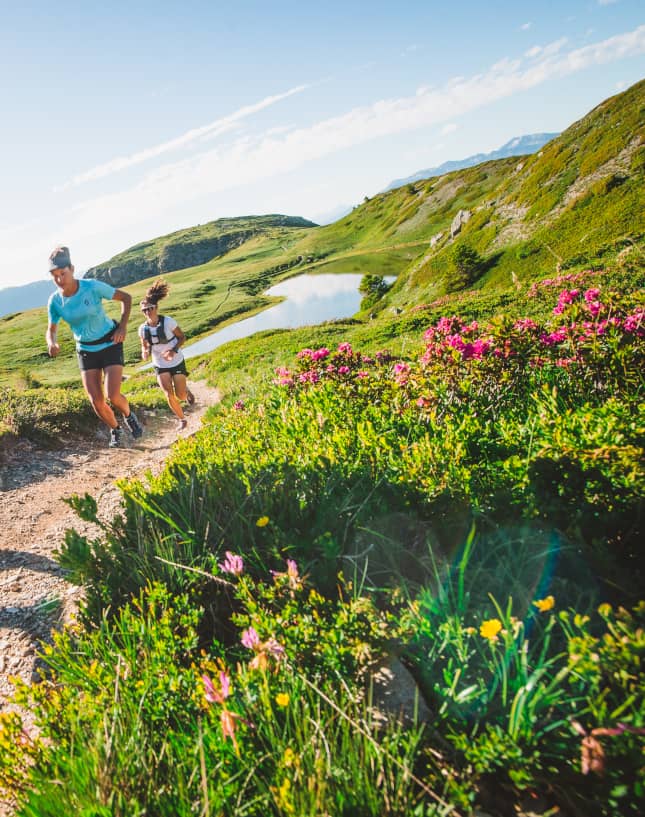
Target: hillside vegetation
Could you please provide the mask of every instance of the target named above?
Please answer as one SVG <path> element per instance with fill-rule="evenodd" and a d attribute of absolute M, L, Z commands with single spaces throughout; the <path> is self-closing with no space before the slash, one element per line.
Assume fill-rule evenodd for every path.
<path fill-rule="evenodd" d="M 173 288 L 169 311 L 194 335 L 245 309 L 265 306 L 264 287 L 298 270 L 399 271 L 392 289 L 374 288 L 357 318 L 294 331 L 273 331 L 229 344 L 197 361 L 198 373 L 216 382 L 226 396 L 195 437 L 179 441 L 162 474 L 122 483 L 122 512 L 111 521 L 99 520 L 95 498 L 82 494 L 71 500 L 80 518 L 98 525 L 94 539 L 69 529 L 59 547 L 58 562 L 86 592 L 79 620 L 43 649 L 43 679 L 33 686 L 17 683 L 16 702 L 30 710 L 39 732 L 29 737 L 17 712 L 0 717 L 0 785 L 16 796 L 21 817 L 57 817 L 61 814 L 259 817 L 438 817 L 476 815 L 640 816 L 645 792 L 645 612 L 642 551 L 645 480 L 645 340 L 642 116 L 644 83 L 596 108 L 536 156 L 490 163 L 375 197 L 332 226 L 258 235 L 218 260 L 166 276 Z M 29 389 L 7 388 L 0 410 L 8 426 L 49 391 L 31 382 Z M 17 327 L 33 332 L 41 313 L 4 321 L 0 351 L 18 342 Z M 141 404 L 159 392 L 145 373 L 127 382 Z M 453 240 L 446 233 L 459 209 L 472 213 Z M 130 289 L 137 298 L 147 284 L 138 281 Z"/>

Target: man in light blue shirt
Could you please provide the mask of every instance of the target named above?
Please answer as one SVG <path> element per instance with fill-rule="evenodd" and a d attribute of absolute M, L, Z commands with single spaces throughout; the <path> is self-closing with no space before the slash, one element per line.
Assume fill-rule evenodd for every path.
<path fill-rule="evenodd" d="M 112 406 L 122 413 L 124 421 L 134 438 L 140 438 L 143 430 L 121 390 L 124 363 L 123 348 L 131 306 L 131 295 L 98 280 L 75 280 L 68 247 L 59 246 L 51 253 L 49 261 L 50 272 L 58 290 L 50 296 L 48 304 L 48 325 L 46 340 L 50 357 L 56 357 L 60 351 L 57 336 L 58 324 L 61 318 L 69 324 L 74 336 L 83 385 L 94 411 L 110 430 L 110 447 L 119 447 L 121 431 Z M 121 319 L 118 323 L 107 316 L 102 303 L 103 299 L 120 301 L 121 305 Z"/>

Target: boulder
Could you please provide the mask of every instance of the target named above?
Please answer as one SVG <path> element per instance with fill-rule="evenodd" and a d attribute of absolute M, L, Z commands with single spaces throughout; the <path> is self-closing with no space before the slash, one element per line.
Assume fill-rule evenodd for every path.
<path fill-rule="evenodd" d="M 453 219 L 450 230 L 451 234 L 451 238 L 453 238 L 460 232 L 463 225 L 469 221 L 472 215 L 471 211 L 465 210 L 459 210 Z"/>

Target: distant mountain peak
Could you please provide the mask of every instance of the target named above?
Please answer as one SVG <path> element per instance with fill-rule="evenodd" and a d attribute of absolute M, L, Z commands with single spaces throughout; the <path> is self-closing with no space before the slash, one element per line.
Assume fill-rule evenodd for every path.
<path fill-rule="evenodd" d="M 427 168 L 416 172 L 408 177 L 391 181 L 382 193 L 420 180 L 442 175 L 449 172 L 468 168 L 487 161 L 506 158 L 516 155 L 523 155 L 535 153 L 551 140 L 559 135 L 558 133 L 535 133 L 514 137 L 496 150 L 486 154 L 482 153 L 475 154 L 460 160 L 447 161 L 440 165 L 432 168 Z"/>

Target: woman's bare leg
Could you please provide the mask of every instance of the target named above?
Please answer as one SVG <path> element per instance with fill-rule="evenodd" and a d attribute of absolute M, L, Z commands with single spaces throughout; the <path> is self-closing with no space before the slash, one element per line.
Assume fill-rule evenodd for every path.
<path fill-rule="evenodd" d="M 172 375 L 168 373 L 159 373 L 156 378 L 166 397 L 168 404 L 175 415 L 180 420 L 184 420 L 184 414 L 180 403 L 175 394 Z"/>
<path fill-rule="evenodd" d="M 84 388 L 87 394 L 93 409 L 97 415 L 108 427 L 112 429 L 117 427 L 118 423 L 113 411 L 106 401 L 103 390 L 102 373 L 101 369 L 91 369 L 93 370 L 81 371 L 81 377 Z"/>
<path fill-rule="evenodd" d="M 182 374 L 178 373 L 172 376 L 173 381 L 174 391 L 179 401 L 183 401 L 187 399 L 187 383 L 186 376 Z"/>
<path fill-rule="evenodd" d="M 130 415 L 130 408 L 127 399 L 121 392 L 123 366 L 119 365 L 112 365 L 105 368 L 105 385 L 108 401 L 126 417 Z"/>

